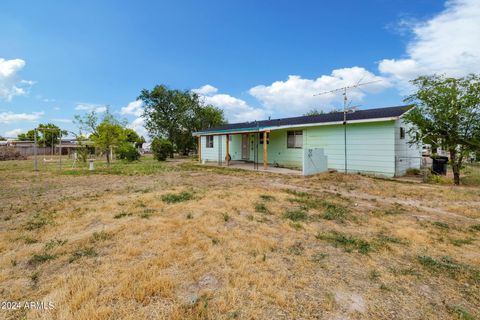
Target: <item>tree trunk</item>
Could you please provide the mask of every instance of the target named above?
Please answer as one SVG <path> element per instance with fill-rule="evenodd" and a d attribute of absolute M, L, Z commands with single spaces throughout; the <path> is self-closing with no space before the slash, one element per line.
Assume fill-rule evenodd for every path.
<path fill-rule="evenodd" d="M 110 150 L 107 150 L 106 154 L 107 164 L 109 167 L 110 165 Z"/>
<path fill-rule="evenodd" d="M 460 175 L 461 161 L 461 157 L 458 159 L 457 160 L 456 154 L 456 150 L 454 149 L 450 149 L 450 159 L 453 173 L 454 177 L 454 183 L 455 185 L 459 185 L 460 183 Z"/>

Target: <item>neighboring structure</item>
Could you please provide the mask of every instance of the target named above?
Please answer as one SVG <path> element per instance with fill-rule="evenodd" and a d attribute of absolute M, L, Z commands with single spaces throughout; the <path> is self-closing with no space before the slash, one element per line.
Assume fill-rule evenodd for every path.
<path fill-rule="evenodd" d="M 230 161 L 244 161 L 256 164 L 263 163 L 264 169 L 270 165 L 291 168 L 302 169 L 311 163 L 318 163 L 322 168 L 316 172 L 326 171 L 326 168 L 355 173 L 359 172 L 389 176 L 400 176 L 405 174 L 408 168 L 420 168 L 422 147 L 409 144 L 408 127 L 402 120 L 402 116 L 411 109 L 410 105 L 354 111 L 354 113 L 347 113 L 345 126 L 343 112 L 330 113 L 318 115 L 230 124 L 193 133 L 199 138 L 199 159 L 203 162 L 212 161 L 228 165 Z M 312 149 L 308 153 L 303 149 Z M 316 158 L 308 159 L 306 155 Z M 325 156 L 322 160 L 316 159 Z M 326 166 L 322 165 L 324 159 Z"/>
<path fill-rule="evenodd" d="M 70 155 L 74 153 L 77 148 L 81 147 L 75 139 L 61 139 L 61 144 L 55 144 L 53 148 L 51 147 L 45 147 L 37 146 L 37 154 L 49 156 L 55 154 L 59 154 L 61 148 L 62 152 L 62 155 Z M 6 141 L 1 141 L 0 146 L 6 146 L 13 147 L 15 151 L 19 152 L 22 156 L 30 156 L 34 155 L 34 148 L 36 142 L 32 141 L 8 140 Z"/>

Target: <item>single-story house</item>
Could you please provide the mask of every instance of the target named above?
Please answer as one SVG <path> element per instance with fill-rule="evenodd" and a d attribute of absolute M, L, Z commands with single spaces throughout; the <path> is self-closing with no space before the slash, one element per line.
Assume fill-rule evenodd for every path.
<path fill-rule="evenodd" d="M 210 161 L 228 165 L 230 161 L 239 161 L 250 162 L 257 166 L 261 164 L 265 169 L 269 166 L 292 168 L 303 170 L 304 174 L 314 173 L 334 169 L 340 172 L 365 173 L 389 176 L 403 176 L 408 168 L 420 168 L 422 156 L 421 146 L 409 144 L 409 135 L 408 126 L 401 117 L 413 107 L 411 105 L 390 107 L 361 110 L 346 113 L 338 112 L 307 116 L 229 124 L 214 128 L 208 128 L 192 134 L 198 138 L 199 146 L 199 160 L 203 163 Z"/>

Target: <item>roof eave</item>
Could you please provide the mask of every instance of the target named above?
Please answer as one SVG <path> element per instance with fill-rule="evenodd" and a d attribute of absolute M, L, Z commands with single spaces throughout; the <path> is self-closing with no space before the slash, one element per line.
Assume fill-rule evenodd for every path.
<path fill-rule="evenodd" d="M 278 130 L 292 128 L 297 128 L 317 126 L 335 125 L 339 125 L 343 124 L 343 121 L 335 121 L 331 122 L 315 123 L 305 124 L 289 125 L 271 126 L 248 128 L 233 129 L 218 130 L 212 131 L 196 132 L 192 133 L 193 136 L 212 135 L 237 134 L 244 133 L 248 133 L 269 130 Z M 349 123 L 363 123 L 376 122 L 391 121 L 399 119 L 403 114 L 395 117 L 389 117 L 368 119 L 352 120 L 346 121 Z"/>

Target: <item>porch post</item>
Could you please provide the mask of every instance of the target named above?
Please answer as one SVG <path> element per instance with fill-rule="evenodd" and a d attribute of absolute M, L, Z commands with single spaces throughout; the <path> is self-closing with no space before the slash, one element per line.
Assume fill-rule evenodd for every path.
<path fill-rule="evenodd" d="M 228 134 L 226 134 L 226 165 L 229 166 L 229 139 L 230 135 Z"/>
<path fill-rule="evenodd" d="M 201 164 L 201 137 L 199 134 L 198 139 L 198 160 Z"/>
<path fill-rule="evenodd" d="M 268 166 L 268 162 L 267 147 L 267 131 L 264 131 L 263 134 L 263 166 L 264 170 L 267 170 Z"/>

